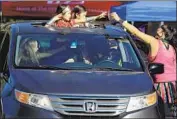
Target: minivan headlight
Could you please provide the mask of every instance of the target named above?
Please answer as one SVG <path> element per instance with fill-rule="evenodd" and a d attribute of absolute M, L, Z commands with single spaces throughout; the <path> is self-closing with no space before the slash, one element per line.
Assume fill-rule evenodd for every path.
<path fill-rule="evenodd" d="M 126 111 L 128 112 L 137 110 L 151 106 L 155 104 L 156 104 L 157 100 L 157 96 L 156 92 L 153 93 L 148 95 L 133 97 L 131 97 Z"/>
<path fill-rule="evenodd" d="M 49 99 L 48 96 L 44 95 L 34 94 L 23 92 L 15 89 L 15 95 L 17 100 L 22 103 L 37 107 L 45 109 L 52 111 L 53 111 L 53 108 Z"/>

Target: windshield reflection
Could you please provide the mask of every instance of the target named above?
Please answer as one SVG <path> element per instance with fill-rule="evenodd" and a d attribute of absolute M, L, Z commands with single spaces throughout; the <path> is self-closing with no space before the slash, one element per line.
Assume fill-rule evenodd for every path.
<path fill-rule="evenodd" d="M 89 34 L 76 34 L 71 34 L 64 35 L 56 34 L 41 34 L 19 35 L 17 38 L 15 58 L 15 66 L 22 68 L 32 68 L 36 69 L 40 68 L 51 69 L 51 68 L 56 69 L 65 69 L 69 70 L 76 69 L 74 70 L 96 69 L 105 69 L 105 68 L 113 70 L 123 70 L 127 69 L 127 71 L 134 70 L 142 70 L 138 59 L 128 39 L 124 38 L 108 38 L 103 35 Z"/>

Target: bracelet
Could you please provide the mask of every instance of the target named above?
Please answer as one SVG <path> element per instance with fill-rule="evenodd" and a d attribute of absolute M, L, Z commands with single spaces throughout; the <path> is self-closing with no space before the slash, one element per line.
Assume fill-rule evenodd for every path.
<path fill-rule="evenodd" d="M 120 19 L 118 22 L 122 25 L 124 21 L 125 20 Z"/>

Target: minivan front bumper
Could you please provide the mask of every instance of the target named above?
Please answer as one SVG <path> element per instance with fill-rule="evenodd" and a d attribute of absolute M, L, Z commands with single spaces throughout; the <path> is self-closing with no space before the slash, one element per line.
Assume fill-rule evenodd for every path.
<path fill-rule="evenodd" d="M 118 119 L 123 118 L 121 119 L 128 118 L 162 118 L 158 108 L 158 106 L 154 106 L 144 109 L 137 111 L 136 111 L 129 113 L 124 113 L 118 116 L 114 117 L 92 117 L 70 116 L 64 116 L 58 113 L 59 112 L 50 111 L 43 109 L 35 107 L 34 107 L 27 105 L 21 104 L 20 108 L 17 109 L 19 109 L 17 114 L 15 115 L 11 115 L 5 114 L 5 117 L 8 118 L 30 118 L 28 117 L 33 118 L 47 118 L 64 119 L 81 119 L 79 118 L 84 119 L 108 119 L 106 118 L 113 119 Z M 10 108 L 9 109 L 10 111 Z"/>

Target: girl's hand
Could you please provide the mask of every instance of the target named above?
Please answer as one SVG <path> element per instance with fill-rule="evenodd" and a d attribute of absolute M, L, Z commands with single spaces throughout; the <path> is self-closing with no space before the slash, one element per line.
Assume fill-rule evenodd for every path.
<path fill-rule="evenodd" d="M 63 16 L 60 14 L 59 14 L 55 16 L 50 20 L 49 20 L 45 26 L 45 27 L 49 28 L 51 25 L 55 25 L 53 24 Z"/>
<path fill-rule="evenodd" d="M 121 19 L 117 13 L 116 12 L 112 12 L 114 13 L 111 13 L 111 17 L 115 20 L 118 21 L 122 20 Z"/>
<path fill-rule="evenodd" d="M 98 15 L 97 19 L 105 18 L 107 16 L 107 12 L 105 12 L 101 13 L 100 15 Z"/>
<path fill-rule="evenodd" d="M 63 15 L 59 14 L 55 16 L 52 18 L 52 21 L 56 21 L 60 19 L 62 16 Z"/>

